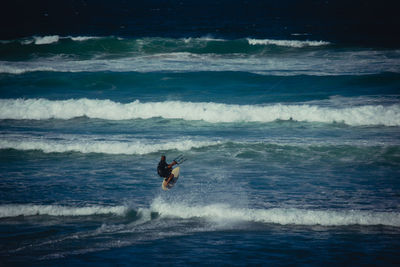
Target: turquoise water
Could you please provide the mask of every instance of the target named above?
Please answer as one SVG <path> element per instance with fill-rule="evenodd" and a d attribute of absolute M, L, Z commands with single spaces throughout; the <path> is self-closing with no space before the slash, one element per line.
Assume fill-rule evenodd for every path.
<path fill-rule="evenodd" d="M 192 38 L 67 36 L 49 35 L 2 41 L 0 49 L 0 256 L 5 265 L 57 266 L 74 264 L 106 266 L 110 265 L 205 264 L 230 265 L 320 265 L 328 263 L 334 265 L 398 265 L 400 217 L 400 77 L 398 49 L 344 45 L 328 41 L 244 38 L 228 39 L 210 37 Z M 173 189 L 166 192 L 161 189 L 162 179 L 156 175 L 156 167 L 161 154 L 166 154 L 168 163 L 181 153 L 188 159 L 181 166 L 181 177 Z"/>

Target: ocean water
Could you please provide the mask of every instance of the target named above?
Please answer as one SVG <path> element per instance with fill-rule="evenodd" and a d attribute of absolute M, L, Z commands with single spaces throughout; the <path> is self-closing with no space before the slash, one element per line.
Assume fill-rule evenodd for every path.
<path fill-rule="evenodd" d="M 226 28 L 202 28 L 202 18 L 195 17 L 179 32 L 175 28 L 165 32 L 165 27 L 178 22 L 171 18 L 155 29 L 153 24 L 140 30 L 140 34 L 109 34 L 100 23 L 84 27 L 80 35 L 61 27 L 58 34 L 49 28 L 35 34 L 0 40 L 0 266 L 22 266 L 209 265 L 348 265 L 399 266 L 400 257 L 400 48 L 386 42 L 376 45 L 375 30 L 368 37 L 363 30 L 351 38 L 331 31 L 322 36 L 320 31 L 294 23 L 280 36 L 272 35 L 283 27 L 281 22 L 263 31 L 247 28 Z M 175 187 L 163 192 L 156 168 L 162 154 L 166 154 L 168 162 L 182 153 L 188 159 L 181 166 L 181 175 Z M 241 21 L 247 26 L 252 20 L 263 21 L 260 16 Z M 219 25 L 233 18 L 222 18 Z M 134 22 L 128 29 L 138 29 Z"/>

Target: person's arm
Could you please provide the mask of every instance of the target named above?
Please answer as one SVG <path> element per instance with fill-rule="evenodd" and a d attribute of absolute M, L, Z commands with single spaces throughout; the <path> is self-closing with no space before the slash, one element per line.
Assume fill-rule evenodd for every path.
<path fill-rule="evenodd" d="M 171 174 L 166 181 L 167 186 L 171 180 L 172 180 L 174 176 L 175 175 Z"/>
<path fill-rule="evenodd" d="M 178 162 L 174 161 L 172 163 L 168 165 L 169 170 L 171 168 L 173 168 L 171 167 L 177 164 L 177 163 Z"/>

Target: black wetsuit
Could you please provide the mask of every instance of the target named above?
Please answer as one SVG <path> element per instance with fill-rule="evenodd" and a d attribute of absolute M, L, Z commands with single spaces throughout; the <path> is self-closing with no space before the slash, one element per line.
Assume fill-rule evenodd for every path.
<path fill-rule="evenodd" d="M 157 170 L 158 174 L 162 177 L 167 178 L 170 176 L 172 169 L 170 168 L 168 168 L 168 164 L 166 162 L 161 160 L 158 165 Z"/>

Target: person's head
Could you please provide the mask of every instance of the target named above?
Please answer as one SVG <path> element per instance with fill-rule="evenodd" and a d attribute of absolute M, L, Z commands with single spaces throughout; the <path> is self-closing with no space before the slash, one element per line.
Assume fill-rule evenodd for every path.
<path fill-rule="evenodd" d="M 161 161 L 165 161 L 166 159 L 165 155 L 162 155 L 161 157 Z"/>

